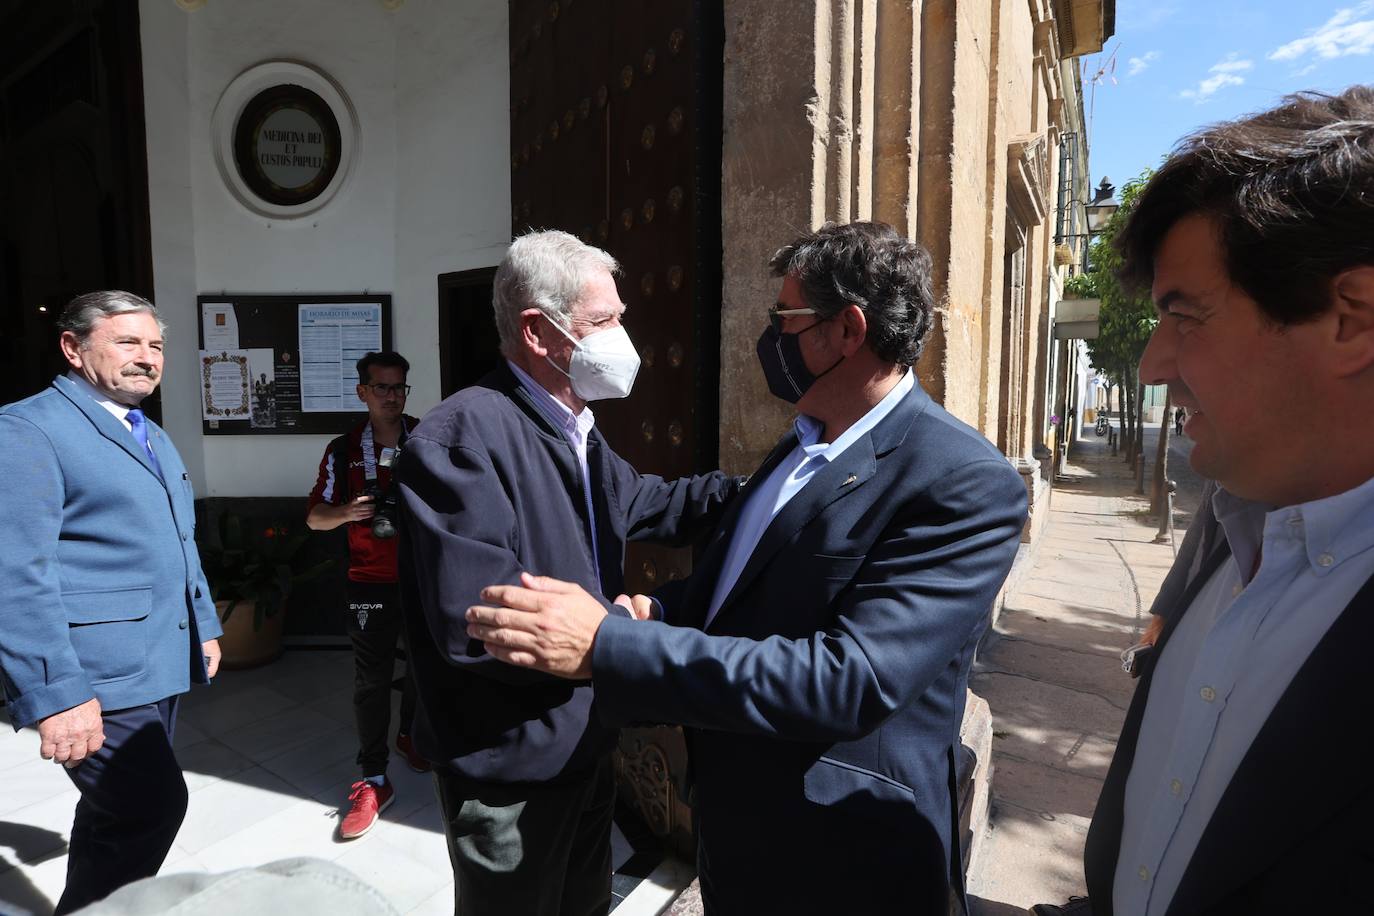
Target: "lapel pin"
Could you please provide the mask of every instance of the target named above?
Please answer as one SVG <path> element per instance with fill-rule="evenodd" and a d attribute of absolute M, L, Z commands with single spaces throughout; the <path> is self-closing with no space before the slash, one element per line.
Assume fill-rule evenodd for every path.
<path fill-rule="evenodd" d="M 846 486 L 857 481 L 857 475 L 851 474 L 840 486 Z"/>

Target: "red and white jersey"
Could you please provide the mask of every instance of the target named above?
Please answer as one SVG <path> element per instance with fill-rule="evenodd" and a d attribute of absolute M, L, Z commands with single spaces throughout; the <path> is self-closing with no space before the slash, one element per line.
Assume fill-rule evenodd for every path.
<path fill-rule="evenodd" d="M 322 458 L 316 482 L 309 496 L 307 514 L 319 504 L 339 505 L 366 492 L 366 477 L 361 438 L 368 421 L 364 421 L 342 436 L 331 441 Z M 397 538 L 379 539 L 372 536 L 370 519 L 346 524 L 350 558 L 348 577 L 351 581 L 392 583 L 397 581 Z M 377 484 L 384 491 L 391 487 L 391 470 L 378 464 L 377 469 Z M 335 467 L 341 439 L 346 441 L 347 467 Z M 418 420 L 407 415 L 401 419 L 407 432 L 417 424 Z M 382 446 L 374 443 L 374 460 L 381 458 Z"/>

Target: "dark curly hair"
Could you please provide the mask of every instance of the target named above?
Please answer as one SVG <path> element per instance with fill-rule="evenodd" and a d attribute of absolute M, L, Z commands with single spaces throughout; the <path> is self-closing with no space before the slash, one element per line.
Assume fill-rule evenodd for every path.
<path fill-rule="evenodd" d="M 930 279 L 931 259 L 925 248 L 903 237 L 886 223 L 861 221 L 845 224 L 828 223 L 776 251 L 769 263 L 775 276 L 796 276 L 807 304 L 823 317 L 831 317 L 852 303 L 864 310 L 868 326 L 867 343 L 880 358 L 909 367 L 917 361 L 932 323 L 934 310 Z"/>
<path fill-rule="evenodd" d="M 1133 212 L 1114 242 L 1123 258 L 1122 280 L 1134 288 L 1147 290 L 1153 279 L 1154 257 L 1165 234 L 1179 220 L 1194 213 L 1210 217 L 1219 232 L 1228 274 L 1275 324 L 1286 325 L 1312 320 L 1330 307 L 1330 280 L 1342 271 L 1358 265 L 1374 265 L 1374 87 L 1356 85 L 1335 96 L 1310 91 L 1288 96 L 1274 109 L 1239 120 L 1213 125 L 1183 140 L 1142 191 Z"/>

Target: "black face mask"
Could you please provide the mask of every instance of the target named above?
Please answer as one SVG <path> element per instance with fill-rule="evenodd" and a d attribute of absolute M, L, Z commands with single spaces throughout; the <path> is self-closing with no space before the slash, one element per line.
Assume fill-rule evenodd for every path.
<path fill-rule="evenodd" d="M 784 333 L 770 326 L 765 329 L 756 345 L 756 352 L 771 394 L 789 403 L 795 403 L 800 400 L 816 381 L 831 371 L 843 361 L 843 356 L 818 375 L 813 375 L 806 366 L 800 349 L 799 338 L 801 334 L 818 326 L 818 322 L 796 333 Z"/>

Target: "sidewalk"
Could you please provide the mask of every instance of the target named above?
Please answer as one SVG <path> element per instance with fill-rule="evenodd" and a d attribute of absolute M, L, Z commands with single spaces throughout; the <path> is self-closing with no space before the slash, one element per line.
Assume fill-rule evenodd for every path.
<path fill-rule="evenodd" d="M 1118 653 L 1133 643 L 1147 622 L 1148 610 L 1174 558 L 1170 544 L 1153 544 L 1158 519 L 1148 516 L 1148 497 L 1137 496 L 1128 466 L 1090 432 L 1075 447 L 1053 490 L 1050 515 L 1032 566 L 1010 594 L 976 664 L 970 687 L 990 704 L 994 722 L 991 825 L 969 873 L 969 889 L 974 916 L 1011 916 L 1038 902 L 1061 903 L 1071 895 L 1084 893 L 1082 853 L 1087 830 L 1135 684 L 1122 670 Z M 1171 449 L 1171 477 L 1180 478 L 1181 450 Z M 1147 461 L 1152 462 L 1155 436 L 1147 436 Z"/>

